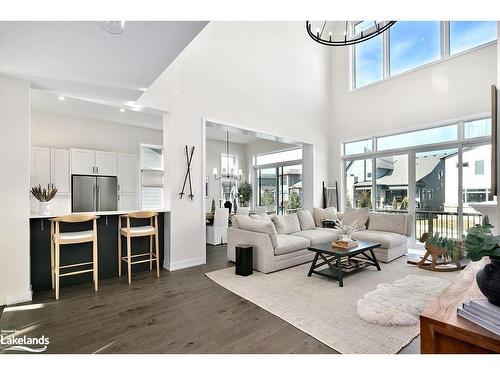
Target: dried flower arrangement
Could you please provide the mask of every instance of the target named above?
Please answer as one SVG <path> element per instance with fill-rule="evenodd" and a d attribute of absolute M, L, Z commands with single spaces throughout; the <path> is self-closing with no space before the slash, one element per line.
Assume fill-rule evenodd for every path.
<path fill-rule="evenodd" d="M 358 220 L 354 220 L 351 224 L 348 225 L 344 224 L 340 221 L 338 222 L 337 227 L 342 235 L 343 238 L 350 238 L 352 233 L 356 231 L 358 222 L 356 221 Z"/>
<path fill-rule="evenodd" d="M 40 186 L 42 185 L 35 186 L 31 188 L 31 192 L 36 199 L 40 202 L 48 202 L 52 199 L 53 199 L 56 194 L 58 190 L 53 184 L 49 184 L 48 183 L 47 188 Z"/>

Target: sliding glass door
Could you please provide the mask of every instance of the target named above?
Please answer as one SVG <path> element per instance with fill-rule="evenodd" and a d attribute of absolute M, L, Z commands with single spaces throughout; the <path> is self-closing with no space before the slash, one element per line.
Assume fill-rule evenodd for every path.
<path fill-rule="evenodd" d="M 257 169 L 258 188 L 258 206 L 265 206 L 269 212 L 275 212 L 278 214 L 285 214 L 294 212 L 301 208 L 303 199 L 302 186 L 302 164 L 296 164 L 298 165 L 280 166 L 269 168 L 261 168 Z"/>
<path fill-rule="evenodd" d="M 263 169 L 258 169 L 257 173 L 258 175 L 258 206 L 266 206 L 267 210 L 272 212 L 276 211 L 276 206 L 278 194 L 277 172 L 277 168 L 267 168 Z"/>

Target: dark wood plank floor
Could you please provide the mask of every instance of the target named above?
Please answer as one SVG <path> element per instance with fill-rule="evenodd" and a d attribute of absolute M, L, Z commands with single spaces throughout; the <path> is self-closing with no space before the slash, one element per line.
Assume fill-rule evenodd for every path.
<path fill-rule="evenodd" d="M 61 289 L 61 301 L 54 301 L 52 292 L 43 292 L 35 294 L 33 302 L 16 308 L 8 307 L 0 316 L 0 329 L 7 330 L 13 329 L 22 330 L 27 335 L 33 337 L 44 335 L 50 339 L 48 353 L 273 353 L 336 353 L 334 350 L 263 309 L 223 288 L 206 277 L 203 273 L 227 267 L 225 246 L 207 246 L 207 265 L 172 272 L 162 271 L 160 279 L 153 278 L 153 273 L 146 272 L 134 274 L 132 284 L 128 286 L 126 277 L 100 281 L 99 292 L 94 293 L 90 284 L 72 286 Z M 418 353 L 418 346 L 414 342 L 401 352 Z"/>

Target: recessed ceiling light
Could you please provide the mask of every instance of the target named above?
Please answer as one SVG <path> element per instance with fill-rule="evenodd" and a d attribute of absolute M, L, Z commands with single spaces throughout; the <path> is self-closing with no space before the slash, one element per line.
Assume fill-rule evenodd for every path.
<path fill-rule="evenodd" d="M 120 112 L 125 112 L 125 109 L 124 108 L 120 108 Z"/>
<path fill-rule="evenodd" d="M 57 98 L 61 101 L 64 101 L 66 98 L 64 96 L 60 96 Z"/>

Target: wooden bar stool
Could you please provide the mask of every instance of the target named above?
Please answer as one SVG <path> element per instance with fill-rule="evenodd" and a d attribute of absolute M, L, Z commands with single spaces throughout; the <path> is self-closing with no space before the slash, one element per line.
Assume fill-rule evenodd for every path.
<path fill-rule="evenodd" d="M 95 292 L 98 290 L 98 273 L 97 240 L 97 222 L 98 216 L 87 214 L 71 214 L 51 219 L 51 264 L 52 288 L 55 289 L 55 298 L 59 301 L 60 277 L 92 272 Z M 60 262 L 61 254 L 61 245 L 84 243 L 93 242 L 92 261 L 88 262 L 69 264 L 61 266 Z M 60 232 L 60 223 L 68 223 L 72 224 L 79 223 L 88 222 L 93 221 L 92 230 L 88 230 L 73 232 Z M 69 268 L 82 267 L 82 266 L 92 265 L 92 268 L 88 269 L 60 273 Z"/>
<path fill-rule="evenodd" d="M 152 265 L 153 261 L 156 262 L 156 272 L 158 279 L 160 270 L 159 261 L 158 219 L 158 213 L 153 211 L 141 211 L 125 214 L 127 215 L 121 215 L 118 221 L 118 253 L 119 275 L 120 277 L 122 274 L 122 262 L 127 262 L 128 282 L 131 285 L 131 268 L 132 264 L 148 262 L 150 263 L 150 270 L 152 270 Z M 149 237 L 149 252 L 131 255 L 131 238 L 140 237 L 145 237 Z M 150 219 L 149 225 L 131 227 L 131 219 Z M 125 236 L 127 241 L 127 252 L 126 256 L 122 256 L 122 247 L 121 242 L 122 236 Z M 122 227 L 122 219 L 126 218 L 126 227 Z M 144 257 L 148 255 L 148 259 L 134 260 L 132 259 L 136 258 Z M 153 253 L 153 236 L 155 241 L 155 253 Z"/>

